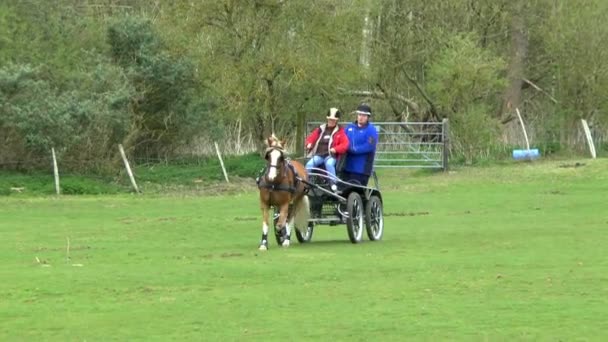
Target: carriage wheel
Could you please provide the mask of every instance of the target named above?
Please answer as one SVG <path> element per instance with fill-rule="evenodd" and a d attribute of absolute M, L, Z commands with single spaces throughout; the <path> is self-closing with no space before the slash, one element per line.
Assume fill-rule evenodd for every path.
<path fill-rule="evenodd" d="M 346 220 L 347 230 L 349 238 L 352 243 L 357 243 L 362 240 L 363 232 L 363 220 L 364 222 L 363 213 L 363 205 L 361 197 L 357 192 L 351 192 L 348 197 L 347 202 L 347 208 L 348 216 Z"/>
<path fill-rule="evenodd" d="M 379 197 L 374 195 L 370 197 L 370 199 L 366 205 L 366 212 L 365 217 L 366 229 L 368 237 L 371 241 L 376 241 L 381 239 L 383 235 L 383 230 L 384 226 L 382 202 Z"/>
<path fill-rule="evenodd" d="M 313 233 L 314 227 L 314 222 L 309 222 L 306 228 L 303 232 L 300 232 L 300 230 L 296 228 L 295 230 L 296 232 L 296 237 L 299 243 L 306 243 L 311 241 Z"/>

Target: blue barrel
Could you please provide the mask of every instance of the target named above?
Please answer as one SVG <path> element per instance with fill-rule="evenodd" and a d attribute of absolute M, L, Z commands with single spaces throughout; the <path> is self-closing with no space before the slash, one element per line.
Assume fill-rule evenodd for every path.
<path fill-rule="evenodd" d="M 528 160 L 535 159 L 539 158 L 540 154 L 538 149 L 533 149 L 527 150 L 523 149 L 525 150 L 513 150 L 512 154 L 514 159 L 517 160 Z"/>

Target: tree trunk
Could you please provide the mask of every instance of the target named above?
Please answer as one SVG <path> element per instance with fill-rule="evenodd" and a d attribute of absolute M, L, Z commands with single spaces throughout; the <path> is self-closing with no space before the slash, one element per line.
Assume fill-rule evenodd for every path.
<path fill-rule="evenodd" d="M 503 122 L 508 124 L 505 128 L 505 140 L 511 140 L 507 138 L 518 131 L 517 122 L 514 115 L 516 107 L 522 110 L 521 106 L 522 102 L 522 89 L 526 60 L 528 49 L 528 39 L 525 32 L 526 28 L 523 16 L 524 12 L 524 5 L 523 1 L 514 1 L 512 4 L 512 18 L 510 24 L 510 28 L 511 44 L 507 74 L 507 79 L 508 83 L 503 96 L 503 102 L 501 110 L 499 114 Z"/>

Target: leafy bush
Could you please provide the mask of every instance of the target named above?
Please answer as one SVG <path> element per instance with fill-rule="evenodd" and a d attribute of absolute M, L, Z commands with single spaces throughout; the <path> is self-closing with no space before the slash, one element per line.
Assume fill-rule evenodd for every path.
<path fill-rule="evenodd" d="M 430 66 L 428 89 L 432 96 L 441 106 L 441 110 L 450 120 L 450 127 L 453 143 L 453 154 L 462 154 L 466 163 L 472 163 L 475 157 L 488 150 L 490 143 L 496 141 L 500 130 L 499 123 L 493 115 L 493 106 L 499 102 L 499 94 L 505 83 L 500 73 L 505 69 L 505 62 L 500 58 L 491 54 L 489 50 L 482 49 L 476 42 L 480 41 L 476 36 L 472 35 L 453 35 L 447 42 L 445 49 L 440 52 L 436 61 Z"/>
<path fill-rule="evenodd" d="M 451 126 L 451 131 L 453 154 L 462 154 L 466 164 L 472 164 L 475 158 L 490 155 L 490 147 L 489 142 L 495 141 L 498 136 L 500 130 L 498 121 L 488 115 L 488 108 L 484 105 L 474 105 L 467 109 L 452 115 Z"/>
<path fill-rule="evenodd" d="M 170 154 L 175 148 L 203 130 L 202 125 L 209 121 L 210 102 L 200 95 L 204 93 L 194 67 L 187 59 L 173 56 L 164 46 L 147 20 L 135 17 L 123 17 L 112 22 L 108 30 L 108 41 L 110 45 L 110 57 L 95 49 L 82 53 L 77 65 L 65 70 L 50 64 L 35 65 L 7 63 L 0 67 L 0 136 L 7 137 L 5 147 L 0 153 L 0 164 L 7 161 L 23 170 L 47 167 L 51 147 L 55 148 L 59 159 L 81 160 L 87 163 L 71 163 L 70 170 L 81 171 L 89 169 L 99 170 L 115 164 L 117 151 L 116 144 L 123 143 L 129 153 L 159 155 L 164 152 Z"/>
<path fill-rule="evenodd" d="M 39 167 L 36 163 L 29 161 L 43 158 L 45 163 L 48 158 L 51 147 L 56 149 L 58 156 L 78 158 L 84 160 L 99 160 L 101 164 L 107 163 L 110 148 L 115 155 L 114 145 L 126 135 L 129 118 L 127 109 L 131 90 L 116 68 L 98 59 L 97 67 L 88 72 L 84 72 L 72 81 L 75 88 L 62 91 L 48 79 L 43 66 L 35 68 L 28 65 L 9 64 L 0 68 L 0 101 L 5 105 L 0 108 L 0 131 L 13 137 L 5 150 L 26 151 L 21 155 L 11 155 L 10 159 L 19 158 L 22 165 L 27 169 Z"/>
<path fill-rule="evenodd" d="M 196 69 L 191 62 L 180 56 L 174 56 L 166 49 L 149 20 L 139 17 L 126 16 L 112 22 L 108 29 L 108 41 L 113 59 L 124 71 L 135 90 L 130 102 L 134 104 L 130 137 L 125 144 L 135 147 L 136 156 L 161 156 L 173 150 L 178 143 L 200 132 L 203 128 L 204 120 L 212 105 L 199 96 L 204 93 L 201 82 L 197 78 Z"/>

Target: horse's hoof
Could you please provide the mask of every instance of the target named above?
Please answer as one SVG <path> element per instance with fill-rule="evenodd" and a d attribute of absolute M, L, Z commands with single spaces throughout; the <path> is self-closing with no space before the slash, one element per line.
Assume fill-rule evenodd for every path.
<path fill-rule="evenodd" d="M 265 245 L 260 245 L 259 248 L 260 251 L 264 251 L 268 250 L 268 247 Z"/>
<path fill-rule="evenodd" d="M 289 247 L 290 245 L 290 240 L 284 240 L 282 244 L 283 247 Z"/>

